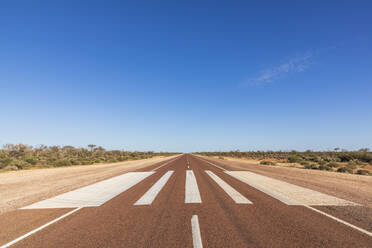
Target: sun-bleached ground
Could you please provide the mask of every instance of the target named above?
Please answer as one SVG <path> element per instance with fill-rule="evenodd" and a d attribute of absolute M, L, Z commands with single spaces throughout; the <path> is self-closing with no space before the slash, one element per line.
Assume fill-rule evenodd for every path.
<path fill-rule="evenodd" d="M 313 170 L 309 170 L 293 167 L 262 165 L 258 163 L 260 162 L 226 158 L 224 159 L 203 156 L 198 156 L 213 163 L 229 171 L 248 171 L 277 180 L 332 196 L 359 204 L 361 206 L 317 206 L 317 208 L 339 218 L 344 219 L 356 225 L 361 225 L 368 230 L 372 232 L 372 176 L 366 176 L 351 174 Z"/>
<path fill-rule="evenodd" d="M 372 208 L 372 176 L 365 176 L 343 173 L 331 172 L 316 170 L 309 170 L 297 168 L 278 166 L 262 165 L 257 162 L 241 159 L 228 159 L 230 158 L 221 159 L 202 156 L 203 158 L 222 164 L 228 170 L 248 170 L 259 174 L 307 188 L 331 195 L 367 206 Z"/>
<path fill-rule="evenodd" d="M 129 171 L 144 168 L 160 162 L 174 158 L 175 156 L 170 157 L 160 157 L 141 160 L 121 162 L 120 163 L 91 165 L 55 168 L 28 170 L 15 171 L 0 173 L 0 214 L 12 210 L 16 209 L 53 196 L 97 182 L 106 179 L 122 174 Z"/>

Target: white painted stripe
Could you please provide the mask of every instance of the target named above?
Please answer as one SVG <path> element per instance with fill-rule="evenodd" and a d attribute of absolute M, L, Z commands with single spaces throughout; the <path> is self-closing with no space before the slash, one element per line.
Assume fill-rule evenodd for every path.
<path fill-rule="evenodd" d="M 222 189 L 238 204 L 252 204 L 252 202 L 245 197 L 228 184 L 219 177 L 212 172 L 213 171 L 206 170 L 206 172 Z"/>
<path fill-rule="evenodd" d="M 88 207 L 96 207 L 101 205 L 135 185 L 154 173 L 153 171 L 149 172 L 131 172 L 115 177 L 69 192 L 36 203 L 23 208 L 24 209 L 33 209 L 56 208 L 65 208 Z"/>
<path fill-rule="evenodd" d="M 157 170 L 162 167 L 169 164 L 170 163 L 180 158 L 178 157 L 165 163 L 159 166 L 152 170 L 155 170 L 153 171 Z"/>
<path fill-rule="evenodd" d="M 196 248 L 201 248 L 203 247 L 202 242 L 200 230 L 199 224 L 198 217 L 197 215 L 193 215 L 191 219 L 192 233 L 193 243 L 193 247 Z"/>
<path fill-rule="evenodd" d="M 313 190 L 302 187 L 282 181 L 247 171 L 226 171 L 226 173 L 269 195 L 279 200 L 288 205 L 300 205 L 323 206 L 355 206 L 359 205 L 359 204 L 326 194 Z"/>
<path fill-rule="evenodd" d="M 185 194 L 185 203 L 199 203 L 203 202 L 201 200 L 200 194 L 195 176 L 193 171 L 191 170 L 186 170 L 186 175 Z"/>
<path fill-rule="evenodd" d="M 217 165 L 206 160 L 199 157 L 198 156 L 199 159 L 211 165 L 216 167 L 217 168 L 221 169 L 221 170 L 225 171 L 227 170 Z"/>
<path fill-rule="evenodd" d="M 299 203 L 291 200 L 280 195 L 272 192 L 259 185 L 254 183 L 243 177 L 237 174 L 232 171 L 226 171 L 224 172 L 239 180 L 255 188 L 272 197 L 282 202 L 287 205 L 303 205 Z"/>
<path fill-rule="evenodd" d="M 165 185 L 173 173 L 173 171 L 169 171 L 163 175 L 144 195 L 133 205 L 148 205 L 152 204 L 152 203 L 161 190 Z"/>
<path fill-rule="evenodd" d="M 370 232 L 364 229 L 358 227 L 354 225 L 342 220 L 324 212 L 312 207 L 305 205 L 303 206 L 305 207 L 323 215 L 324 215 L 334 220 L 352 228 L 365 234 L 372 237 L 372 232 Z"/>
<path fill-rule="evenodd" d="M 49 222 L 27 233 L 8 243 L 4 245 L 0 246 L 0 248 L 5 248 L 9 247 L 22 240 L 43 229 L 51 225 L 68 216 L 81 209 L 81 207 L 79 207 Z"/>

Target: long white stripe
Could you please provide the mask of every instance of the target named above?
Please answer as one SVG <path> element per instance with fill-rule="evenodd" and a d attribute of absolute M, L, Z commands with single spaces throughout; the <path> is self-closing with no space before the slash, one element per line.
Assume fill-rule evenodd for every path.
<path fill-rule="evenodd" d="M 238 204 L 252 204 L 252 202 L 245 197 L 233 188 L 219 177 L 212 172 L 213 171 L 206 170 L 206 172 L 222 189 Z"/>
<path fill-rule="evenodd" d="M 323 215 L 324 215 L 334 220 L 343 224 L 359 231 L 363 233 L 369 235 L 367 236 L 372 236 L 372 232 L 370 232 L 364 229 L 358 227 L 340 219 L 333 216 L 317 209 L 306 205 L 303 206 L 305 207 Z"/>
<path fill-rule="evenodd" d="M 197 215 L 193 215 L 191 219 L 192 233 L 193 243 L 193 247 L 196 248 L 201 248 L 203 247 L 202 242 L 200 230 L 199 226 L 198 217 Z"/>
<path fill-rule="evenodd" d="M 267 194 L 289 205 L 301 205 L 322 206 L 354 206 L 358 205 L 358 204 L 313 190 L 299 186 L 265 176 L 247 171 L 230 171 L 226 173 L 244 182 L 257 189 L 262 191 Z"/>
<path fill-rule="evenodd" d="M 266 189 L 266 188 L 254 183 L 246 178 L 238 174 L 234 171 L 226 171 L 224 172 L 228 174 L 233 177 L 251 186 L 280 201 L 287 205 L 302 205 L 302 204 L 295 201 L 282 196 L 271 191 Z"/>
<path fill-rule="evenodd" d="M 191 170 L 187 170 L 186 173 L 185 195 L 185 203 L 199 203 L 203 202 L 201 200 L 200 194 L 195 176 L 193 171 Z"/>
<path fill-rule="evenodd" d="M 161 190 L 165 185 L 173 173 L 173 171 L 169 171 L 163 175 L 144 195 L 133 205 L 148 205 L 152 204 L 152 203 Z"/>
<path fill-rule="evenodd" d="M 129 172 L 125 174 L 115 177 L 84 187 L 56 196 L 40 202 L 35 203 L 29 206 L 22 208 L 25 209 L 32 209 L 55 208 L 63 208 L 90 207 L 96 207 L 101 205 L 118 195 L 124 192 L 135 185 L 154 173 L 156 173 L 152 171 L 148 172 Z"/>
<path fill-rule="evenodd" d="M 33 230 L 6 244 L 1 246 L 0 248 L 5 248 L 10 246 L 20 241 L 37 232 L 51 225 L 68 216 L 81 209 L 81 207 L 79 207 L 49 222 Z"/>
<path fill-rule="evenodd" d="M 160 168 L 176 160 L 180 158 L 178 157 L 176 158 L 171 160 L 159 166 L 152 170 L 154 170 L 154 171 L 159 169 Z"/>
<path fill-rule="evenodd" d="M 199 157 L 198 156 L 199 159 L 211 165 L 216 167 L 217 168 L 222 169 L 220 170 L 226 171 L 226 169 L 219 166 L 206 160 Z"/>

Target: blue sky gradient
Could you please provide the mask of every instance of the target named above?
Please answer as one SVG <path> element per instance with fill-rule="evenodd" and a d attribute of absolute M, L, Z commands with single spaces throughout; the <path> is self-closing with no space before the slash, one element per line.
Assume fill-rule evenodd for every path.
<path fill-rule="evenodd" d="M 355 149 L 372 146 L 372 1 L 223 1 L 96 1 L 15 1 L 1 1 L 0 8 L 0 103 L 2 107 L 0 126 L 0 143 L 53 144 L 83 146 L 92 143 L 111 149 L 169 151 L 201 151 L 244 150 L 332 149 L 336 147 Z"/>

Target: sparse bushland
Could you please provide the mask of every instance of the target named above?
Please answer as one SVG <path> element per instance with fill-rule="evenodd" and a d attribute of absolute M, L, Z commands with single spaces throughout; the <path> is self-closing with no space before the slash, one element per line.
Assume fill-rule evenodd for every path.
<path fill-rule="evenodd" d="M 265 165 L 276 165 L 276 163 L 271 161 L 269 161 L 263 160 L 265 161 L 260 161 L 260 164 Z"/>
<path fill-rule="evenodd" d="M 291 163 L 297 163 L 302 161 L 303 160 L 302 157 L 296 154 L 292 154 L 294 155 L 289 155 L 288 158 L 288 162 Z"/>
<path fill-rule="evenodd" d="M 94 145 L 88 145 L 89 149 L 85 148 L 76 148 L 72 146 L 46 146 L 42 145 L 37 147 L 34 147 L 22 144 L 12 145 L 14 144 L 8 144 L 3 146 L 3 149 L 0 149 L 0 171 L 25 169 L 38 168 L 59 167 L 77 165 L 88 165 L 98 163 L 111 163 L 131 160 L 135 160 L 149 158 L 156 156 L 169 156 L 177 153 L 157 153 L 149 151 L 150 152 L 134 152 L 115 150 L 105 150 L 103 147 Z"/>
<path fill-rule="evenodd" d="M 308 169 L 315 169 L 313 170 L 318 169 L 319 169 L 319 166 L 316 164 L 308 164 L 303 166 L 305 167 L 303 168 Z"/>
<path fill-rule="evenodd" d="M 369 173 L 369 171 L 367 170 L 359 169 L 359 171 L 358 169 L 356 173 L 360 175 L 368 175 Z"/>
<path fill-rule="evenodd" d="M 372 175 L 372 152 L 367 148 L 361 149 L 357 151 L 348 151 L 337 148 L 333 151 L 314 151 L 308 150 L 304 152 L 292 151 L 288 152 L 284 151 L 260 151 L 240 152 L 239 150 L 227 152 L 203 152 L 197 154 L 208 156 L 219 157 L 242 158 L 240 159 L 258 160 L 263 165 L 271 163 L 274 163 L 278 165 L 289 164 L 287 165 L 308 169 L 331 171 L 363 175 Z"/>
<path fill-rule="evenodd" d="M 352 174 L 353 172 L 353 170 L 352 169 L 345 166 L 346 167 L 341 167 L 337 169 L 337 172 L 345 173 L 349 173 Z"/>

